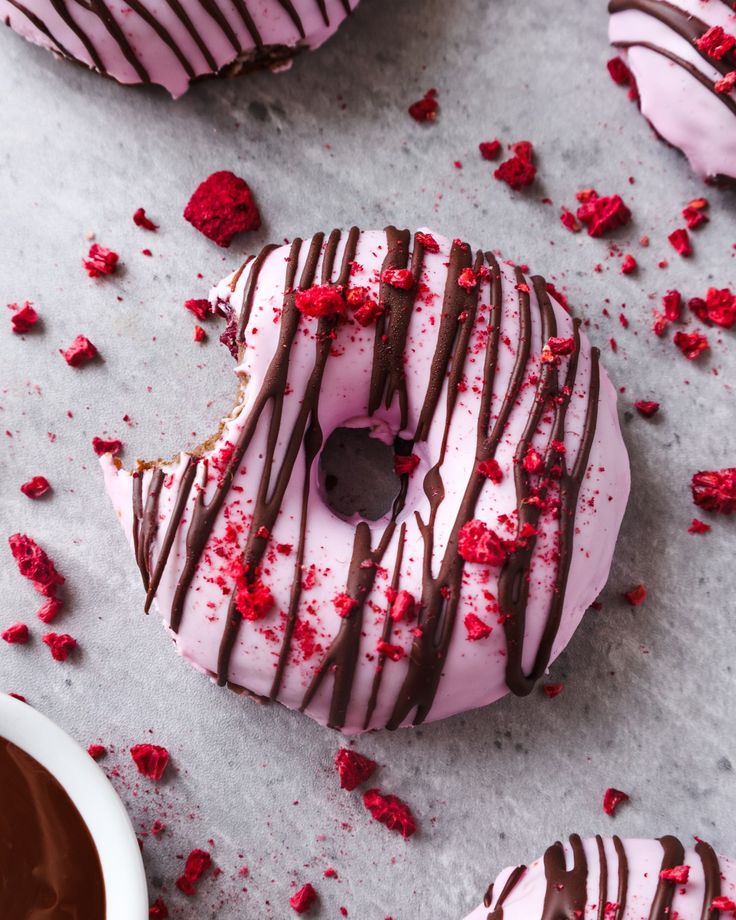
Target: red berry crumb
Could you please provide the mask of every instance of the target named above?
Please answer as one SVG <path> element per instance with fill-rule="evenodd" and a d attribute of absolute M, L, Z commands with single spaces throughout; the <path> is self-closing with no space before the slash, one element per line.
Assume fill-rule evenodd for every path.
<path fill-rule="evenodd" d="M 94 278 L 103 275 L 112 275 L 116 270 L 119 258 L 117 253 L 94 242 L 90 247 L 87 257 L 81 261 L 89 277 Z"/>
<path fill-rule="evenodd" d="M 439 244 L 434 237 L 430 234 L 419 231 L 416 234 L 416 241 L 424 246 L 425 250 L 430 253 L 439 253 L 440 249 Z"/>
<path fill-rule="evenodd" d="M 467 640 L 474 642 L 487 638 L 492 632 L 492 627 L 484 622 L 475 613 L 468 613 L 464 619 L 464 623 L 467 633 Z"/>
<path fill-rule="evenodd" d="M 176 879 L 176 887 L 186 895 L 189 896 L 196 894 L 196 884 L 210 867 L 212 861 L 209 853 L 200 849 L 193 849 L 187 857 L 183 873 Z"/>
<path fill-rule="evenodd" d="M 500 141 L 495 139 L 487 142 L 481 142 L 479 145 L 479 149 L 481 156 L 484 160 L 491 161 L 496 160 L 500 154 L 502 146 Z"/>
<path fill-rule="evenodd" d="M 64 602 L 60 599 L 55 597 L 49 597 L 43 603 L 36 613 L 37 618 L 45 623 L 49 623 L 53 621 L 62 608 Z"/>
<path fill-rule="evenodd" d="M 608 816 L 613 816 L 618 806 L 622 803 L 629 800 L 630 796 L 624 792 L 613 788 L 609 788 L 605 790 L 603 801 L 603 810 Z"/>
<path fill-rule="evenodd" d="M 198 321 L 205 321 L 212 311 L 210 301 L 204 298 L 199 299 L 190 299 L 185 301 L 184 307 L 193 314 Z"/>
<path fill-rule="evenodd" d="M 12 331 L 17 334 L 24 334 L 30 331 L 32 327 L 36 325 L 39 318 L 37 313 L 30 302 L 26 301 L 21 308 L 17 308 L 16 304 L 9 305 L 15 310 L 11 316 L 11 321 Z"/>
<path fill-rule="evenodd" d="M 375 788 L 365 792 L 363 798 L 364 807 L 371 813 L 374 820 L 386 825 L 389 830 L 399 832 L 405 839 L 410 837 L 416 832 L 416 823 L 409 806 L 396 796 L 383 794 Z"/>
<path fill-rule="evenodd" d="M 413 619 L 416 609 L 416 602 L 414 596 L 406 590 L 400 590 L 396 595 L 390 610 L 390 615 L 394 622 L 400 622 Z"/>
<path fill-rule="evenodd" d="M 688 231 L 686 228 L 678 228 L 668 235 L 668 240 L 677 253 L 684 257 L 689 257 L 693 252 Z"/>
<path fill-rule="evenodd" d="M 727 288 L 720 289 L 714 288 L 709 288 L 705 298 L 692 298 L 688 303 L 689 309 L 703 322 L 729 329 L 736 325 L 736 295 Z"/>
<path fill-rule="evenodd" d="M 645 602 L 647 595 L 647 589 L 642 583 L 624 594 L 624 597 L 631 606 L 639 606 Z"/>
<path fill-rule="evenodd" d="M 693 500 L 696 505 L 708 511 L 729 515 L 736 512 L 736 468 L 728 468 L 715 471 L 700 471 L 692 476 L 691 488 Z"/>
<path fill-rule="evenodd" d="M 23 494 L 32 499 L 36 499 L 41 497 L 49 491 L 51 487 L 47 479 L 43 476 L 32 476 L 32 478 L 20 486 L 20 490 Z"/>
<path fill-rule="evenodd" d="M 559 357 L 571 355 L 575 350 L 575 339 L 572 337 L 568 338 L 554 337 L 550 337 L 543 348 L 541 358 L 543 364 L 559 364 Z"/>
<path fill-rule="evenodd" d="M 93 743 L 88 746 L 87 752 L 92 759 L 97 760 L 102 759 L 107 753 L 107 749 L 104 745 Z"/>
<path fill-rule="evenodd" d="M 34 587 L 38 592 L 47 597 L 52 597 L 56 592 L 56 588 L 64 583 L 65 579 L 57 571 L 53 562 L 46 553 L 36 542 L 26 535 L 17 533 L 10 536 L 8 540 L 12 554 L 17 563 L 20 574 L 32 581 Z"/>
<path fill-rule="evenodd" d="M 156 231 L 159 226 L 152 221 L 146 216 L 145 208 L 139 207 L 134 213 L 132 218 L 135 225 L 149 231 Z"/>
<path fill-rule="evenodd" d="M 162 777 L 167 767 L 170 757 L 168 750 L 161 746 L 148 743 L 136 744 L 130 748 L 130 753 L 139 773 L 152 780 L 159 781 Z"/>
<path fill-rule="evenodd" d="M 250 188 L 246 182 L 229 171 L 219 171 L 212 174 L 199 185 L 188 202 L 183 217 L 205 236 L 223 248 L 229 247 L 233 239 L 238 233 L 258 230 L 261 225 L 261 217 Z"/>
<path fill-rule="evenodd" d="M 693 518 L 687 532 L 691 534 L 703 535 L 711 531 L 711 526 L 696 518 Z"/>
<path fill-rule="evenodd" d="M 312 906 L 317 900 L 318 896 L 316 891 L 310 883 L 306 883 L 302 888 L 291 897 L 289 902 L 293 910 L 299 914 L 303 914 L 309 911 Z"/>
<path fill-rule="evenodd" d="M 402 646 L 389 643 L 382 639 L 379 639 L 376 645 L 376 652 L 380 655 L 386 656 L 391 660 L 395 662 L 400 661 L 406 654 Z"/>
<path fill-rule="evenodd" d="M 543 691 L 546 696 L 551 699 L 555 698 L 563 692 L 564 688 L 564 684 L 562 683 L 543 684 Z"/>
<path fill-rule="evenodd" d="M 698 49 L 710 57 L 715 60 L 722 60 L 736 45 L 736 37 L 728 33 L 720 26 L 712 26 L 695 42 Z"/>
<path fill-rule="evenodd" d="M 634 256 L 628 253 L 624 258 L 621 265 L 621 270 L 622 274 L 627 275 L 634 273 L 638 266 L 637 262 Z"/>
<path fill-rule="evenodd" d="M 22 623 L 16 623 L 4 630 L 0 636 L 6 643 L 13 644 L 25 644 L 29 641 L 30 635 L 27 625 Z"/>
<path fill-rule="evenodd" d="M 591 194 L 584 199 L 577 212 L 577 217 L 588 227 L 588 234 L 592 237 L 602 237 L 629 223 L 632 217 L 631 212 L 619 195 L 607 196 L 599 196 L 591 190 Z"/>
<path fill-rule="evenodd" d="M 616 56 L 607 62 L 607 68 L 612 79 L 617 85 L 624 86 L 630 85 L 632 78 L 631 72 L 626 64 L 620 57 Z"/>
<path fill-rule="evenodd" d="M 477 473 L 485 477 L 495 484 L 499 484 L 503 479 L 503 473 L 499 463 L 494 457 L 490 459 L 479 462 L 476 469 Z"/>
<path fill-rule="evenodd" d="M 60 662 L 66 661 L 69 655 L 77 646 L 77 641 L 71 636 L 67 634 L 57 634 L 52 632 L 46 634 L 42 637 L 42 641 L 49 647 L 53 659 Z"/>
<path fill-rule="evenodd" d="M 410 269 L 389 268 L 383 271 L 381 277 L 382 282 L 398 289 L 408 290 L 412 288 L 414 284 L 414 277 Z"/>
<path fill-rule="evenodd" d="M 98 354 L 97 348 L 84 335 L 78 335 L 66 351 L 61 352 L 68 365 L 75 368 L 79 367 L 93 360 Z"/>
<path fill-rule="evenodd" d="M 205 339 L 206 335 L 205 331 L 200 325 L 195 325 L 194 328 L 193 338 L 195 342 L 200 343 Z"/>
<path fill-rule="evenodd" d="M 419 457 L 415 454 L 409 455 L 394 455 L 394 471 L 398 476 L 407 475 L 411 476 L 416 469 L 420 462 Z"/>
<path fill-rule="evenodd" d="M 168 908 L 160 896 L 149 909 L 149 920 L 168 920 L 169 916 Z"/>
<path fill-rule="evenodd" d="M 458 279 L 458 285 L 467 291 L 470 291 L 476 288 L 478 283 L 478 278 L 472 268 L 465 268 L 460 273 Z"/>
<path fill-rule="evenodd" d="M 661 879 L 674 882 L 680 884 L 685 884 L 688 882 L 690 869 L 689 865 L 680 865 L 678 866 L 661 870 L 659 876 Z"/>
<path fill-rule="evenodd" d="M 458 553 L 466 562 L 496 565 L 501 565 L 506 557 L 506 551 L 501 538 L 482 521 L 477 519 L 472 519 L 462 526 L 458 535 Z"/>
<path fill-rule="evenodd" d="M 409 115 L 416 121 L 422 123 L 431 122 L 435 121 L 439 112 L 438 94 L 436 89 L 432 88 L 425 93 L 424 97 L 410 105 L 408 109 Z"/>
<path fill-rule="evenodd" d="M 502 163 L 494 172 L 494 178 L 508 184 L 512 190 L 518 191 L 533 184 L 537 171 L 532 159 L 532 148 L 528 142 L 522 142 L 512 146 L 516 154 Z"/>
<path fill-rule="evenodd" d="M 105 439 L 95 436 L 92 440 L 92 446 L 94 451 L 97 456 L 102 456 L 107 453 L 117 456 L 122 449 L 123 445 L 119 439 Z"/>
<path fill-rule="evenodd" d="M 372 776 L 377 768 L 377 763 L 354 751 L 341 747 L 337 752 L 335 759 L 336 768 L 339 775 L 341 788 L 348 791 L 352 791 Z"/>
<path fill-rule="evenodd" d="M 660 410 L 660 405 L 658 402 L 648 401 L 637 401 L 633 405 L 642 417 L 651 418 Z"/>
<path fill-rule="evenodd" d="M 714 85 L 715 91 L 720 94 L 726 94 L 732 92 L 736 86 L 736 70 L 728 72 L 723 78 L 716 81 Z"/>
<path fill-rule="evenodd" d="M 673 339 L 674 343 L 685 356 L 690 361 L 696 360 L 705 350 L 709 349 L 709 343 L 707 337 L 698 332 L 686 333 L 678 330 Z"/>
<path fill-rule="evenodd" d="M 733 900 L 725 896 L 718 896 L 711 901 L 710 910 L 713 911 L 729 912 L 728 911 L 736 912 L 736 901 Z"/>
<path fill-rule="evenodd" d="M 347 307 L 347 303 L 343 294 L 338 288 L 326 285 L 312 287 L 306 290 L 296 292 L 295 301 L 297 309 L 305 315 L 311 317 L 339 317 L 345 315 Z"/>
<path fill-rule="evenodd" d="M 347 617 L 357 604 L 356 600 L 342 591 L 333 598 L 333 604 L 338 615 L 343 618 Z"/>

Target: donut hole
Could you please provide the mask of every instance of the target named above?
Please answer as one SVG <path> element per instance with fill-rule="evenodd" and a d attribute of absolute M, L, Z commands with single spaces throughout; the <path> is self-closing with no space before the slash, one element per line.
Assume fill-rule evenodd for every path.
<path fill-rule="evenodd" d="M 319 461 L 319 484 L 323 499 L 331 510 L 341 519 L 350 519 L 356 516 L 373 522 L 389 514 L 402 490 L 401 478 L 394 471 L 395 444 L 389 428 L 385 423 L 366 420 L 366 424 L 346 423 L 334 429 L 325 442 Z"/>

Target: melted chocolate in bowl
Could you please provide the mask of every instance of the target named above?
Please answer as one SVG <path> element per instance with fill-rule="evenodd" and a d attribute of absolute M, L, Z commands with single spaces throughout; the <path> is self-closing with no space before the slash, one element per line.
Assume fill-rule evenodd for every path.
<path fill-rule="evenodd" d="M 58 781 L 38 762 L 11 742 L 0 738 L 0 917 L 4 920 L 105 920 L 105 896 L 103 874 L 97 850 L 88 828 L 77 809 Z"/>

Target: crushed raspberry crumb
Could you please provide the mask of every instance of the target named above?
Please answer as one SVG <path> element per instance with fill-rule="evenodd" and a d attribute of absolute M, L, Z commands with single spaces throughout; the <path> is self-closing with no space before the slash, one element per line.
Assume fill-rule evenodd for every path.
<path fill-rule="evenodd" d="M 61 352 L 67 364 L 72 367 L 77 368 L 93 360 L 98 354 L 97 348 L 84 335 L 78 335 L 66 351 Z"/>
<path fill-rule="evenodd" d="M 81 261 L 89 277 L 94 278 L 104 275 L 112 275 L 116 270 L 119 258 L 117 253 L 94 242 L 90 247 L 87 257 Z"/>
<path fill-rule="evenodd" d="M 149 920 L 168 920 L 169 916 L 168 908 L 162 898 L 158 897 L 154 904 L 149 909 Z"/>
<path fill-rule="evenodd" d="M 525 145 L 529 142 L 521 142 L 521 145 L 514 145 L 522 152 L 517 151 L 514 156 L 501 163 L 494 173 L 494 178 L 507 184 L 512 190 L 517 191 L 529 186 L 535 181 L 537 169 L 532 161 L 531 145 L 529 145 L 528 154 Z"/>
<path fill-rule="evenodd" d="M 206 338 L 206 334 L 204 329 L 200 325 L 195 325 L 193 333 L 193 340 L 198 343 L 200 343 Z"/>
<path fill-rule="evenodd" d="M 5 629 L 0 636 L 5 643 L 14 644 L 25 644 L 29 641 L 30 635 L 27 625 L 23 623 L 16 623 Z"/>
<path fill-rule="evenodd" d="M 119 439 L 105 439 L 95 436 L 92 440 L 92 446 L 94 451 L 97 456 L 102 456 L 107 453 L 117 456 L 121 452 L 123 445 Z"/>
<path fill-rule="evenodd" d="M 246 182 L 229 171 L 218 171 L 209 176 L 196 189 L 185 208 L 183 217 L 205 236 L 223 248 L 229 247 L 233 239 L 238 233 L 258 230 L 261 225 L 261 217 L 250 188 Z"/>
<path fill-rule="evenodd" d="M 357 601 L 344 592 L 341 592 L 333 598 L 333 604 L 338 615 L 343 618 L 347 617 L 350 613 L 357 605 Z"/>
<path fill-rule="evenodd" d="M 240 576 L 236 581 L 235 607 L 243 618 L 249 621 L 254 622 L 265 618 L 272 608 L 275 602 L 271 590 L 263 581 L 257 578 L 251 582 Z"/>
<path fill-rule="evenodd" d="M 697 48 L 711 58 L 715 60 L 722 60 L 736 45 L 736 37 L 728 33 L 720 26 L 711 26 L 696 42 Z"/>
<path fill-rule="evenodd" d="M 710 910 L 713 911 L 729 912 L 728 911 L 736 912 L 736 901 L 733 900 L 725 896 L 718 896 L 711 901 Z"/>
<path fill-rule="evenodd" d="M 474 613 L 468 613 L 464 619 L 464 624 L 467 634 L 467 640 L 474 642 L 487 638 L 492 632 L 492 627 L 484 622 Z"/>
<path fill-rule="evenodd" d="M 479 519 L 472 519 L 462 526 L 458 534 L 458 553 L 465 561 L 473 563 L 483 563 L 493 565 L 501 565 L 506 557 L 506 549 L 502 541 L 495 532 Z"/>
<path fill-rule="evenodd" d="M 669 322 L 675 322 L 680 321 L 682 304 L 682 296 L 680 292 L 676 290 L 670 290 L 664 296 L 662 301 L 665 319 Z"/>
<path fill-rule="evenodd" d="M 550 337 L 543 348 L 541 359 L 543 364 L 552 364 L 559 363 L 559 357 L 571 355 L 575 350 L 575 339 L 572 337 L 568 338 L 554 337 Z"/>
<path fill-rule="evenodd" d="M 52 632 L 46 634 L 42 637 L 42 641 L 49 647 L 53 659 L 60 662 L 66 661 L 69 655 L 77 646 L 77 641 L 71 636 L 67 634 L 57 634 Z"/>
<path fill-rule="evenodd" d="M 340 778 L 340 785 L 343 790 L 352 791 L 372 776 L 377 768 L 376 762 L 350 749 L 342 748 L 337 751 L 335 759 L 335 765 Z"/>
<path fill-rule="evenodd" d="M 130 747 L 130 753 L 139 773 L 150 779 L 157 781 L 161 779 L 167 767 L 170 757 L 168 750 L 161 746 L 148 743 L 141 743 Z"/>
<path fill-rule="evenodd" d="M 677 253 L 684 257 L 689 257 L 693 252 L 688 231 L 686 228 L 678 228 L 668 235 L 668 240 Z"/>
<path fill-rule="evenodd" d="M 411 476 L 418 466 L 420 461 L 418 456 L 415 453 L 410 455 L 394 455 L 394 471 L 398 476 L 407 475 Z"/>
<path fill-rule="evenodd" d="M 636 401 L 634 406 L 640 415 L 646 418 L 651 418 L 660 410 L 660 404 L 653 401 Z"/>
<path fill-rule="evenodd" d="M 495 484 L 499 484 L 503 479 L 503 473 L 499 463 L 495 458 L 480 461 L 476 467 L 477 473 L 485 477 Z"/>
<path fill-rule="evenodd" d="M 200 849 L 193 849 L 187 857 L 183 873 L 176 879 L 176 887 L 186 895 L 189 896 L 196 894 L 196 884 L 210 867 L 212 861 L 209 853 Z"/>
<path fill-rule="evenodd" d="M 584 200 L 577 211 L 577 218 L 587 226 L 589 236 L 594 237 L 602 237 L 629 223 L 632 217 L 631 212 L 619 195 L 607 196 L 599 196 L 591 190 L 592 194 Z"/>
<path fill-rule="evenodd" d="M 341 289 L 327 285 L 312 287 L 306 290 L 296 292 L 295 303 L 298 310 L 307 316 L 320 318 L 325 317 L 334 317 L 345 316 L 347 303 Z"/>
<path fill-rule="evenodd" d="M 158 225 L 151 221 L 147 216 L 144 208 L 140 207 L 134 212 L 132 219 L 135 225 L 140 227 L 143 229 L 154 232 L 158 229 Z"/>
<path fill-rule="evenodd" d="M 711 532 L 711 526 L 696 518 L 693 518 L 689 527 L 688 526 L 688 533 L 692 534 L 702 535 Z"/>
<path fill-rule="evenodd" d="M 467 291 L 470 291 L 476 288 L 478 283 L 478 278 L 472 268 L 463 269 L 458 278 L 458 285 Z"/>
<path fill-rule="evenodd" d="M 409 621 L 414 617 L 416 609 L 416 602 L 414 596 L 408 591 L 402 589 L 397 593 L 390 610 L 391 619 L 395 622 Z"/>
<path fill-rule="evenodd" d="M 439 253 L 440 249 L 439 244 L 435 238 L 431 234 L 425 233 L 420 231 L 416 233 L 416 241 L 424 246 L 426 251 L 434 254 Z"/>
<path fill-rule="evenodd" d="M 736 70 L 728 72 L 725 76 L 714 83 L 714 88 L 717 93 L 722 94 L 727 94 L 733 91 L 736 86 Z"/>
<path fill-rule="evenodd" d="M 642 584 L 641 584 L 624 593 L 624 597 L 631 606 L 638 606 L 644 603 L 647 597 L 647 588 Z"/>
<path fill-rule="evenodd" d="M 102 759 L 107 753 L 107 749 L 104 745 L 98 744 L 90 744 L 87 749 L 87 752 L 92 759 L 97 760 Z"/>
<path fill-rule="evenodd" d="M 43 603 L 36 613 L 37 618 L 47 624 L 53 621 L 63 607 L 63 601 L 55 597 L 49 597 Z"/>
<path fill-rule="evenodd" d="M 376 645 L 376 651 L 379 655 L 383 655 L 387 657 L 392 661 L 397 662 L 404 658 L 406 654 L 402 647 L 394 644 L 389 643 L 380 638 Z"/>
<path fill-rule="evenodd" d="M 681 865 L 667 869 L 660 870 L 659 876 L 661 879 L 674 882 L 680 884 L 684 884 L 688 883 L 690 867 L 689 865 Z"/>
<path fill-rule="evenodd" d="M 484 160 L 491 161 L 496 160 L 500 154 L 502 146 L 500 141 L 497 138 L 491 141 L 479 143 L 479 149 L 481 156 Z"/>
<path fill-rule="evenodd" d="M 736 512 L 736 468 L 728 468 L 715 471 L 700 471 L 693 475 L 691 485 L 692 496 L 695 504 L 707 511 L 729 515 Z"/>
<path fill-rule="evenodd" d="M 616 56 L 607 62 L 607 68 L 612 79 L 617 85 L 624 86 L 630 85 L 632 81 L 632 75 L 630 70 L 624 61 L 620 57 Z"/>
<path fill-rule="evenodd" d="M 51 487 L 47 479 L 43 476 L 33 476 L 32 478 L 20 486 L 20 490 L 23 494 L 32 499 L 37 499 L 48 493 Z"/>
<path fill-rule="evenodd" d="M 622 274 L 627 275 L 634 273 L 638 267 L 638 263 L 633 255 L 627 254 L 624 258 L 621 265 L 621 270 Z"/>
<path fill-rule="evenodd" d="M 8 543 L 21 575 L 31 580 L 36 591 L 47 597 L 52 597 L 56 592 L 56 588 L 64 583 L 65 579 L 57 571 L 53 562 L 46 553 L 36 542 L 26 535 L 17 533 L 8 537 Z"/>
<path fill-rule="evenodd" d="M 605 790 L 603 801 L 603 810 L 608 816 L 613 816 L 618 806 L 624 802 L 629 801 L 630 796 L 623 791 L 613 788 L 609 788 Z"/>
<path fill-rule="evenodd" d="M 184 304 L 185 309 L 191 312 L 199 322 L 205 321 L 212 311 L 211 305 L 209 300 L 204 298 L 198 299 L 190 299 L 185 301 Z"/>
<path fill-rule="evenodd" d="M 431 122 L 435 121 L 439 112 L 438 92 L 435 88 L 431 88 L 425 93 L 424 97 L 410 105 L 408 109 L 409 115 L 416 121 L 422 123 Z"/>
<path fill-rule="evenodd" d="M 291 897 L 289 902 L 292 908 L 296 913 L 301 914 L 307 913 L 317 900 L 318 896 L 316 891 L 310 883 L 306 883 L 302 888 Z"/>
<path fill-rule="evenodd" d="M 535 474 L 540 473 L 544 467 L 544 458 L 535 448 L 529 448 L 524 457 L 522 463 L 523 468 L 528 472 Z"/>
<path fill-rule="evenodd" d="M 11 321 L 12 331 L 17 334 L 23 334 L 27 333 L 37 324 L 39 317 L 37 312 L 30 302 L 26 301 L 21 308 L 16 309 L 11 316 Z M 11 307 L 18 307 L 14 303 Z"/>
<path fill-rule="evenodd" d="M 709 218 L 705 212 L 709 206 L 708 200 L 704 198 L 700 198 L 691 200 L 682 211 L 682 216 L 686 221 L 688 228 L 693 230 L 708 222 Z"/>
<path fill-rule="evenodd" d="M 381 277 L 382 282 L 398 289 L 408 290 L 412 288 L 414 284 L 414 277 L 410 269 L 389 268 L 383 271 Z"/>
<path fill-rule="evenodd" d="M 389 830 L 399 832 L 405 839 L 410 837 L 416 832 L 416 823 L 409 806 L 396 796 L 383 794 L 376 788 L 364 792 L 363 800 L 364 806 L 371 814 L 374 820 L 386 825 Z"/>
<path fill-rule="evenodd" d="M 688 301 L 688 308 L 703 322 L 729 329 L 736 325 L 736 295 L 727 288 L 721 289 L 709 288 L 705 298 L 693 298 Z"/>
<path fill-rule="evenodd" d="M 562 683 L 543 684 L 543 692 L 549 699 L 553 699 L 562 693 L 564 689 L 564 684 Z"/>
<path fill-rule="evenodd" d="M 709 348 L 709 343 L 707 337 L 698 332 L 686 333 L 678 330 L 673 339 L 674 343 L 685 356 L 689 360 L 695 360 L 705 351 Z"/>
<path fill-rule="evenodd" d="M 560 213 L 560 218 L 561 222 L 566 229 L 573 233 L 578 233 L 582 228 L 574 213 L 567 208 L 563 206 Z"/>

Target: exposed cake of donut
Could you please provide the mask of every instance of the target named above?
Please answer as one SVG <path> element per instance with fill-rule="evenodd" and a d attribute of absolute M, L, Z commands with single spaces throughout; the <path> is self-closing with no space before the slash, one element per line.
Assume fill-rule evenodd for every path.
<path fill-rule="evenodd" d="M 508 692 L 527 695 L 561 651 L 606 580 L 629 489 L 629 465 L 617 418 L 615 392 L 580 327 L 550 295 L 542 277 L 529 278 L 491 254 L 428 232 L 354 230 L 266 248 L 219 287 L 216 297 L 234 313 L 239 351 L 237 404 L 205 449 L 127 473 L 108 456 L 102 460 L 109 495 L 136 556 L 150 607 L 155 602 L 184 657 L 220 682 L 301 710 L 319 722 L 349 732 L 422 723 L 492 702 Z"/>
<path fill-rule="evenodd" d="M 281 66 L 302 49 L 319 47 L 335 31 L 360 0 L 216 0 L 62 0 L 0 0 L 0 18 L 21 35 L 62 57 L 90 67 L 125 84 L 152 83 L 165 87 L 175 98 L 183 94 L 192 81 L 205 76 L 222 73 L 233 75 L 252 68 Z"/>
<path fill-rule="evenodd" d="M 736 907 L 736 865 L 730 858 L 718 857 L 710 845 L 698 839 L 694 848 L 685 847 L 676 837 L 666 836 L 659 839 L 582 838 L 573 834 L 567 844 L 553 843 L 543 856 L 529 866 L 508 867 L 489 888 L 483 902 L 466 920 L 557 920 L 574 917 L 584 920 L 708 920 L 731 916 Z"/>
<path fill-rule="evenodd" d="M 610 38 L 630 68 L 636 81 L 642 112 L 662 138 L 685 153 L 695 171 L 704 178 L 736 182 L 736 14 L 731 3 L 723 0 L 609 0 Z"/>

